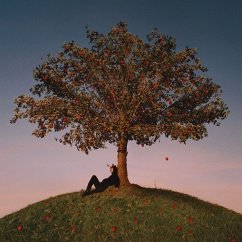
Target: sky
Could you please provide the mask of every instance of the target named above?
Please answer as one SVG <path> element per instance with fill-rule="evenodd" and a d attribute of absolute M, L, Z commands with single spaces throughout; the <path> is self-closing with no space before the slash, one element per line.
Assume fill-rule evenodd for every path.
<path fill-rule="evenodd" d="M 167 1 L 159 0 L 105 0 L 99 1 L 65 0 L 0 0 L 0 217 L 4 216 L 41 200 L 64 193 L 79 191 L 85 187 L 91 175 L 96 174 L 100 180 L 110 175 L 105 164 L 116 163 L 117 157 L 117 148 L 108 144 L 106 149 L 93 151 L 88 155 L 79 152 L 75 149 L 55 142 L 53 134 L 43 139 L 39 139 L 31 135 L 34 126 L 30 125 L 26 120 L 21 120 L 14 125 L 9 122 L 13 115 L 13 99 L 21 94 L 28 94 L 30 89 L 35 83 L 33 76 L 33 69 L 41 63 L 41 57 L 45 58 L 50 53 L 56 56 L 64 43 L 73 40 L 81 46 L 87 46 L 88 42 L 85 36 L 85 26 L 88 25 L 90 29 L 105 33 L 109 32 L 111 27 L 122 21 L 127 22 L 129 31 L 145 40 L 147 34 L 156 27 L 162 33 L 176 38 L 178 51 L 188 46 L 196 48 L 203 65 L 208 68 L 207 76 L 211 77 L 215 83 L 219 84 L 223 91 L 223 98 L 231 112 L 228 118 L 222 122 L 220 127 L 208 126 L 208 137 L 198 141 L 188 141 L 186 145 L 164 138 L 151 147 L 141 147 L 132 142 L 128 144 L 128 172 L 130 181 L 141 186 L 162 188 L 185 193 L 228 208 L 242 214 L 242 114 L 241 110 L 242 94 L 242 2 L 238 0 L 227 1 L 223 0 L 173 0 Z M 164 160 L 167 155 L 169 160 Z"/>

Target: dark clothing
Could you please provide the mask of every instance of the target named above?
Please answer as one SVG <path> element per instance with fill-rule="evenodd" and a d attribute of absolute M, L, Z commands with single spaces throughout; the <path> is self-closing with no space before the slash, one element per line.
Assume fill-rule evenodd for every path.
<path fill-rule="evenodd" d="M 91 178 L 88 184 L 85 193 L 84 191 L 84 195 L 88 195 L 94 193 L 101 192 L 108 188 L 110 186 L 120 187 L 119 186 L 119 178 L 117 174 L 117 172 L 113 172 L 112 175 L 105 179 L 101 181 L 100 183 L 98 179 L 94 174 Z M 95 186 L 95 190 L 91 191 L 91 189 L 93 185 Z"/>
<path fill-rule="evenodd" d="M 117 175 L 113 173 L 112 175 L 105 179 L 103 179 L 102 183 L 101 181 L 101 186 L 105 187 L 105 189 L 109 186 L 113 186 L 113 184 L 116 188 L 119 187 L 119 179 L 118 175 Z"/>
<path fill-rule="evenodd" d="M 96 190 L 99 190 L 101 188 L 101 184 L 98 179 L 95 175 L 93 175 L 88 184 L 86 190 L 86 192 L 90 192 L 93 185 L 94 185 Z"/>

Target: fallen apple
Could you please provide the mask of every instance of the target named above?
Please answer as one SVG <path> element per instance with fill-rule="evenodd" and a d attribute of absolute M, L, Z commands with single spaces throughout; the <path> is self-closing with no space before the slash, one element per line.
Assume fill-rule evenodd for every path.
<path fill-rule="evenodd" d="M 176 228 L 176 231 L 182 231 L 182 226 L 178 225 Z"/>
<path fill-rule="evenodd" d="M 18 225 L 17 229 L 18 231 L 22 231 L 23 230 L 23 226 L 22 225 Z"/>
<path fill-rule="evenodd" d="M 117 231 L 117 227 L 116 226 L 112 226 L 112 232 L 116 232 Z"/>
<path fill-rule="evenodd" d="M 139 218 L 135 217 L 134 222 L 134 224 L 138 224 L 138 219 Z"/>
<path fill-rule="evenodd" d="M 175 203 L 174 202 L 172 206 L 175 210 L 177 208 L 177 204 Z"/>
<path fill-rule="evenodd" d="M 192 217 L 188 217 L 188 221 L 189 223 L 193 223 L 193 218 Z"/>

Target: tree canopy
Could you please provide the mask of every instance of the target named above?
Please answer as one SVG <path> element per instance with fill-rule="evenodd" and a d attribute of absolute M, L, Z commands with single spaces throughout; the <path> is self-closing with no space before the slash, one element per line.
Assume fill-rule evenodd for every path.
<path fill-rule="evenodd" d="M 55 56 L 50 56 L 34 70 L 34 77 L 36 84 L 30 90 L 31 96 L 21 95 L 15 99 L 16 104 L 15 115 L 11 121 L 15 123 L 17 119 L 26 118 L 31 123 L 37 124 L 37 128 L 32 133 L 38 137 L 45 137 L 49 132 L 54 131 L 63 133 L 58 140 L 64 144 L 76 145 L 77 149 L 87 153 L 92 149 L 104 148 L 106 143 L 112 143 L 118 146 L 123 139 L 127 144 L 130 139 L 141 145 L 153 145 L 161 135 L 183 142 L 189 139 L 198 140 L 208 135 L 206 124 L 212 123 L 216 125 L 228 115 L 228 109 L 221 97 L 222 92 L 220 86 L 214 83 L 211 78 L 204 75 L 207 70 L 201 63 L 194 48 L 187 48 L 177 51 L 175 38 L 159 33 L 157 29 L 148 34 L 146 42 L 137 36 L 129 32 L 125 23 L 120 22 L 106 34 L 101 33 L 87 29 L 87 37 L 89 41 L 89 48 L 81 47 L 73 41 L 63 45 L 63 50 Z"/>

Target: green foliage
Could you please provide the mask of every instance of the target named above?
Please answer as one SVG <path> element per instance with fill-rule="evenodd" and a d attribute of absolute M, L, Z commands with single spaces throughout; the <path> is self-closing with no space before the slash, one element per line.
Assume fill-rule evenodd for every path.
<path fill-rule="evenodd" d="M 79 47 L 74 41 L 63 45 L 63 50 L 55 57 L 51 56 L 34 70 L 34 77 L 37 83 L 31 90 L 32 96 L 22 95 L 15 99 L 16 106 L 15 115 L 11 122 L 15 123 L 18 119 L 27 118 L 30 123 L 36 123 L 39 127 L 32 133 L 38 137 L 43 137 L 51 131 L 64 131 L 63 137 L 58 140 L 65 144 L 75 145 L 78 149 L 87 153 L 92 149 L 104 148 L 107 142 L 117 144 L 121 137 L 127 140 L 133 140 L 142 145 L 152 145 L 162 135 L 184 142 L 188 139 L 198 140 L 207 135 L 206 124 L 211 123 L 219 125 L 218 121 L 227 117 L 228 110 L 221 97 L 221 91 L 220 87 L 202 74 L 206 69 L 200 62 L 195 49 L 189 47 L 177 52 L 174 38 L 160 34 L 156 29 L 147 35 L 147 43 L 137 36 L 129 32 L 126 24 L 121 22 L 114 27 L 106 35 L 87 29 L 87 37 L 90 41 L 90 48 Z"/>
<path fill-rule="evenodd" d="M 242 240 L 242 215 L 218 206 L 207 203 L 190 196 L 165 190 L 151 189 L 137 187 L 133 187 L 116 192 L 112 188 L 100 194 L 96 194 L 82 198 L 79 193 L 73 193 L 59 196 L 48 199 L 30 206 L 17 212 L 0 219 L 0 242 L 14 241 L 62 241 L 97 241 L 165 241 L 169 242 L 178 241 L 212 241 L 229 242 Z M 20 224 L 23 228 L 18 230 Z"/>

